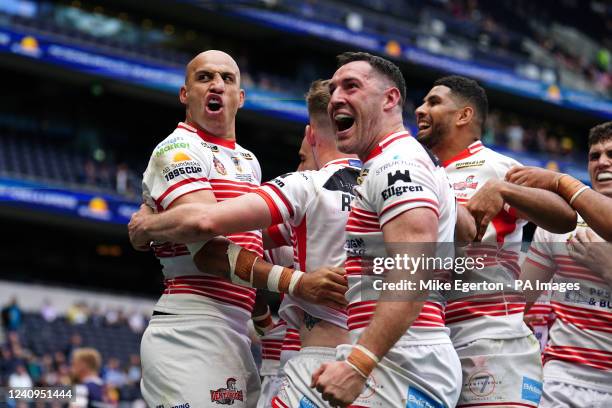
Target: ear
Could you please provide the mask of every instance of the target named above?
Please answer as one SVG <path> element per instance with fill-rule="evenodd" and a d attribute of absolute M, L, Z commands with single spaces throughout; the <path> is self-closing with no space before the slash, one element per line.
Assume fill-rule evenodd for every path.
<path fill-rule="evenodd" d="M 314 132 L 310 124 L 307 124 L 305 128 L 305 137 L 307 141 L 307 143 L 311 146 L 315 146 L 316 144 L 316 142 Z"/>
<path fill-rule="evenodd" d="M 188 92 L 185 85 L 182 85 L 179 91 L 179 99 L 182 104 L 185 105 L 187 104 L 187 94 Z"/>
<path fill-rule="evenodd" d="M 461 127 L 469 124 L 473 121 L 475 112 L 474 113 L 474 109 L 470 106 L 467 106 L 457 111 L 457 115 L 456 126 Z"/>
<path fill-rule="evenodd" d="M 245 93 L 244 89 L 240 89 L 239 99 L 239 103 L 238 108 L 242 108 L 244 106 L 245 98 Z"/>
<path fill-rule="evenodd" d="M 397 106 L 401 104 L 401 94 L 398 88 L 394 87 L 391 87 L 385 90 L 385 98 L 383 108 L 383 110 L 387 111 L 391 110 Z"/>

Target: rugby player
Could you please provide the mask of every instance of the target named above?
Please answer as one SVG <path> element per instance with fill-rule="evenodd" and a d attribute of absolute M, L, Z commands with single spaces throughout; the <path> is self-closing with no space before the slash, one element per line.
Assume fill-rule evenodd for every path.
<path fill-rule="evenodd" d="M 192 240 L 206 240 L 213 236 L 239 229 L 263 228 L 283 222 L 291 223 L 295 262 L 300 270 L 311 271 L 326 265 L 343 266 L 345 258 L 344 243 L 344 232 L 352 199 L 352 192 L 360 172 L 360 162 L 351 155 L 338 152 L 327 109 L 329 98 L 328 87 L 324 81 L 316 81 L 312 86 L 308 96 L 310 123 L 306 133 L 307 142 L 312 148 L 315 164 L 321 170 L 289 173 L 264 184 L 255 194 L 250 194 L 212 206 L 193 205 L 185 212 L 186 207 L 155 216 L 141 213 L 143 220 L 134 232 L 145 241 L 153 239 L 169 239 L 185 242 Z M 284 368 L 285 380 L 277 398 L 273 401 L 274 406 L 297 406 L 301 403 L 323 405 L 320 395 L 309 387 L 312 374 L 323 362 L 335 360 L 335 346 L 349 342 L 345 310 L 336 306 L 345 300 L 343 296 L 333 292 L 329 301 L 316 305 L 294 296 L 285 296 L 280 311 L 280 317 L 287 321 L 288 327 L 299 330 L 302 347 L 298 355 L 287 362 Z M 292 281 L 294 275 L 287 279 L 277 274 L 276 283 L 271 272 L 265 281 L 259 274 L 261 261 L 246 251 L 239 251 L 234 264 L 241 268 L 232 268 L 230 279 L 248 286 L 258 282 L 277 285 L 279 280 Z M 343 276 L 337 276 L 336 282 L 325 284 L 333 289 L 345 288 L 346 282 Z"/>
<path fill-rule="evenodd" d="M 520 271 L 518 262 L 523 227 L 528 220 L 550 229 L 567 231 L 575 220 L 575 212 L 559 197 L 545 190 L 523 188 L 503 181 L 504 176 L 509 169 L 519 164 L 515 160 L 491 150 L 480 141 L 488 109 L 486 92 L 473 80 L 458 76 L 449 76 L 438 79 L 415 112 L 418 128 L 418 140 L 432 150 L 442 162 L 451 183 L 458 203 L 470 208 L 470 201 L 480 190 L 484 190 L 474 200 L 498 201 L 497 213 L 481 234 L 481 243 L 466 248 L 466 255 L 485 259 L 484 268 L 455 274 L 453 278 L 468 282 L 499 282 L 509 284 L 511 289 Z M 523 321 L 523 303 L 520 295 L 495 292 L 453 291 L 449 293 L 445 314 L 447 327 L 451 329 L 451 338 L 461 360 L 463 376 L 462 392 L 457 406 L 510 406 L 514 405 L 537 406 L 537 399 L 522 398 L 522 384 L 527 379 L 540 384 L 542 379 L 539 343 Z"/>
<path fill-rule="evenodd" d="M 574 231 L 564 234 L 554 234 L 541 228 L 537 228 L 527 256 L 522 268 L 521 280 L 530 282 L 534 290 L 528 290 L 528 309 L 541 292 L 542 283 L 552 282 L 560 285 L 579 284 L 579 289 L 564 291 L 552 291 L 551 304 L 556 318 L 549 331 L 548 344 L 544 352 L 544 381 L 541 407 L 603 407 L 612 406 L 612 268 L 612 245 L 601 238 L 584 219 L 579 218 Z M 612 121 L 591 128 L 589 137 L 588 170 L 593 189 L 598 194 L 612 199 L 612 170 Z M 528 178 L 533 174 L 523 173 Z"/>
<path fill-rule="evenodd" d="M 417 290 L 412 293 L 377 293 L 371 289 L 370 265 L 373 258 L 382 257 L 436 255 L 436 242 L 453 242 L 456 220 L 455 199 L 444 170 L 433 156 L 405 130 L 402 114 L 406 92 L 404 79 L 398 67 L 389 61 L 366 53 L 349 53 L 339 55 L 339 67 L 330 82 L 331 99 L 328 112 L 334 123 L 339 150 L 357 154 L 364 164 L 360 184 L 356 189 L 346 229 L 347 260 L 345 265 L 349 286 L 348 325 L 353 343 L 337 347 L 337 362 L 323 364 L 313 376 L 312 384 L 332 406 L 347 406 L 353 403 L 362 407 L 437 406 L 455 406 L 460 392 L 461 370 L 458 357 L 451 343 L 443 317 L 443 299 L 439 293 Z M 420 281 L 430 278 L 426 270 L 409 271 L 394 268 L 386 273 L 385 281 L 395 283 L 401 280 Z"/>

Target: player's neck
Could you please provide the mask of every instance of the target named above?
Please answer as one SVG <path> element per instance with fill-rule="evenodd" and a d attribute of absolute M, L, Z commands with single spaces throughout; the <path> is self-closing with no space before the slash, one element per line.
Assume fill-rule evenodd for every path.
<path fill-rule="evenodd" d="M 473 135 L 466 136 L 460 135 L 448 135 L 443 142 L 439 143 L 432 148 L 433 153 L 443 162 L 450 160 L 469 147 L 473 143 L 480 139 Z"/>
<path fill-rule="evenodd" d="M 222 139 L 236 141 L 235 126 L 235 122 L 227 126 L 203 126 L 187 118 L 187 124 L 194 127 L 199 130 L 210 136 Z"/>
<path fill-rule="evenodd" d="M 357 159 L 357 155 L 353 154 L 347 154 L 340 152 L 335 149 L 331 149 L 324 152 L 319 153 L 317 157 L 317 164 L 320 169 L 328 163 L 332 161 L 343 159 Z"/>
<path fill-rule="evenodd" d="M 394 125 L 385 127 L 380 131 L 378 132 L 376 137 L 372 139 L 368 147 L 358 154 L 360 160 L 365 162 L 372 152 L 378 147 L 381 142 L 391 134 L 399 132 L 406 131 L 402 121 L 400 119 L 399 123 L 395 123 Z"/>

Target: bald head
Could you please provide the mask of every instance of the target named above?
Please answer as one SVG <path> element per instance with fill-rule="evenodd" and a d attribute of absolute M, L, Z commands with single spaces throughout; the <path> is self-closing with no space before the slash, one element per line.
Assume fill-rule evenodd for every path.
<path fill-rule="evenodd" d="M 240 78 L 240 70 L 235 60 L 228 54 L 219 50 L 208 50 L 197 55 L 187 64 L 185 72 L 185 85 L 194 77 L 193 73 L 201 66 L 206 65 L 222 65 L 231 69 L 238 80 L 238 85 Z"/>

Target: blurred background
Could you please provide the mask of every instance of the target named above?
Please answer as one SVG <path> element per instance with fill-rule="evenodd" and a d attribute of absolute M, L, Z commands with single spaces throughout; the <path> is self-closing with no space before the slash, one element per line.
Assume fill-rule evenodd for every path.
<path fill-rule="evenodd" d="M 70 351 L 81 346 L 95 347 L 103 355 L 102 377 L 110 406 L 140 407 L 138 344 L 162 285 L 160 267 L 151 254 L 136 253 L 129 245 L 125 225 L 140 202 L 140 180 L 152 150 L 185 116 L 176 94 L 183 81 L 183 67 L 195 54 L 207 49 L 222 49 L 234 56 L 240 67 L 248 101 L 238 116 L 238 142 L 258 155 L 265 180 L 294 169 L 307 115 L 303 97 L 313 79 L 330 77 L 335 69 L 335 55 L 346 50 L 363 50 L 390 58 L 402 68 L 408 84 L 407 125 L 415 131 L 414 111 L 435 79 L 450 72 L 475 78 L 487 89 L 491 109 L 483 142 L 526 164 L 562 170 L 588 182 L 586 170 L 587 137 L 590 126 L 612 119 L 612 3 L 602 0 L 328 0 L 174 0 L 58 1 L 0 0 L 0 223 L 4 237 L 0 246 L 0 305 L 3 325 L 0 334 L 0 386 L 20 384 L 42 386 L 70 384 Z"/>

